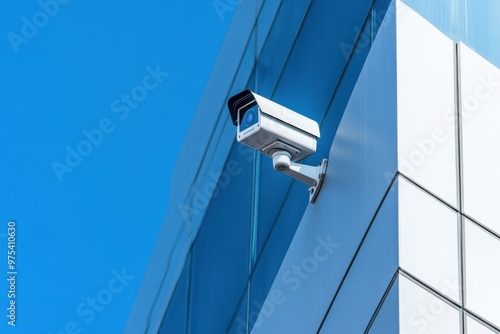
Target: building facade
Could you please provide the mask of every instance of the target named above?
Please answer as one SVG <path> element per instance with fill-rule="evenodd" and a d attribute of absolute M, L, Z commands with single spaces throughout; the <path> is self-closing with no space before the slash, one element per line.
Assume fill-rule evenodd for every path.
<path fill-rule="evenodd" d="M 500 333 L 500 214 L 498 210 L 500 182 L 500 132 L 495 129 L 500 122 L 500 7 L 498 0 L 421 0 L 299 1 L 241 1 L 234 14 L 233 21 L 173 175 L 170 207 L 126 328 L 127 333 Z M 330 159 L 324 185 L 315 204 L 309 204 L 307 187 L 273 170 L 271 160 L 238 143 L 225 105 L 229 97 L 247 88 L 319 122 L 321 131 L 317 152 L 304 162 L 315 166 L 323 158 Z"/>

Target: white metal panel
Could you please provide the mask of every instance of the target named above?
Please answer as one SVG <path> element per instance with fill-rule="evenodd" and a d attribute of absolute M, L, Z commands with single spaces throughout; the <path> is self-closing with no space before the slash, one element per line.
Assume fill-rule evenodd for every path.
<path fill-rule="evenodd" d="M 500 234 L 500 211 L 498 207 L 500 200 L 500 133 L 499 129 L 500 123 L 500 70 L 463 44 L 460 44 L 461 106 L 463 141 L 463 173 L 464 195 L 464 212 L 484 224 Z"/>
<path fill-rule="evenodd" d="M 500 267 L 498 259 L 500 252 L 500 240 L 482 229 L 471 221 L 466 219 L 465 226 L 465 246 L 466 254 L 465 263 L 466 273 L 465 277 L 466 287 L 466 307 L 500 327 Z"/>
<path fill-rule="evenodd" d="M 459 302 L 459 274 L 458 221 L 458 214 L 404 179 L 400 177 L 399 184 L 399 240 L 400 266 L 405 270 L 457 302 Z"/>
<path fill-rule="evenodd" d="M 398 120 L 398 161 L 399 171 L 455 207 L 457 203 L 457 196 L 455 120 L 454 114 L 455 106 L 455 86 L 454 43 L 437 29 L 407 6 L 401 2 L 397 22 Z"/>
<path fill-rule="evenodd" d="M 466 318 L 466 322 L 467 334 L 493 334 L 496 333 L 478 322 L 472 318 L 468 316 Z"/>
<path fill-rule="evenodd" d="M 400 317 L 400 333 L 405 334 L 424 333 L 429 334 L 460 333 L 460 321 L 459 312 L 442 300 L 422 288 L 415 283 L 400 275 L 399 287 L 400 291 L 399 307 Z"/>

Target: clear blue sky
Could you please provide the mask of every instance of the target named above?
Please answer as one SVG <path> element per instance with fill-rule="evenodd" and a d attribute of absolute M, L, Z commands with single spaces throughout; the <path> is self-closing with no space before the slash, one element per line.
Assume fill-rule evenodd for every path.
<path fill-rule="evenodd" d="M 139 286 L 167 208 L 171 173 L 177 156 L 231 19 L 231 10 L 220 16 L 211 0 L 183 1 L 126 1 L 31 0 L 19 2 L 2 2 L 0 10 L 0 278 L 0 317 L 0 333 L 15 333 L 121 333 Z M 16 327 L 8 326 L 7 309 L 9 305 L 7 276 L 7 222 L 16 221 Z"/>

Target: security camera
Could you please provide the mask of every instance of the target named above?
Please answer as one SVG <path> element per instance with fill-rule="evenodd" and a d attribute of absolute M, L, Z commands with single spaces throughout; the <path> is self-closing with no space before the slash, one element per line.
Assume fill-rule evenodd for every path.
<path fill-rule="evenodd" d="M 228 106 L 232 122 L 237 128 L 237 141 L 253 148 L 272 158 L 274 169 L 284 173 L 310 186 L 310 203 L 315 202 L 322 185 L 326 171 L 328 161 L 324 158 L 319 166 L 315 167 L 295 163 L 316 152 L 317 140 L 320 136 L 318 123 L 306 117 L 248 90 L 246 90 L 231 97 L 228 102 Z"/>

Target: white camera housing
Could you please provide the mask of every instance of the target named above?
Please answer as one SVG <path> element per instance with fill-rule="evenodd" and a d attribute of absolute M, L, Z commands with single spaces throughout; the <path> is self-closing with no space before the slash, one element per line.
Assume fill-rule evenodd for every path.
<path fill-rule="evenodd" d="M 295 162 L 299 161 L 316 152 L 316 142 L 320 135 L 318 123 L 302 115 L 252 92 L 248 90 L 246 90 L 230 98 L 228 103 L 233 123 L 237 128 L 237 140 L 242 143 L 255 149 L 271 157 L 277 151 L 286 151 L 290 153 L 291 157 L 291 161 Z M 242 126 L 248 111 L 256 111 L 256 114 L 252 120 L 252 124 L 247 127 Z"/>
<path fill-rule="evenodd" d="M 322 163 L 316 167 L 307 166 L 295 163 L 316 152 L 317 140 L 320 136 L 320 130 L 317 122 L 250 91 L 246 90 L 229 98 L 228 106 L 233 124 L 237 127 L 237 141 L 253 148 L 273 158 L 273 165 L 275 169 L 303 182 L 310 186 L 310 202 L 314 203 L 321 187 L 326 172 L 327 160 L 323 159 Z"/>

